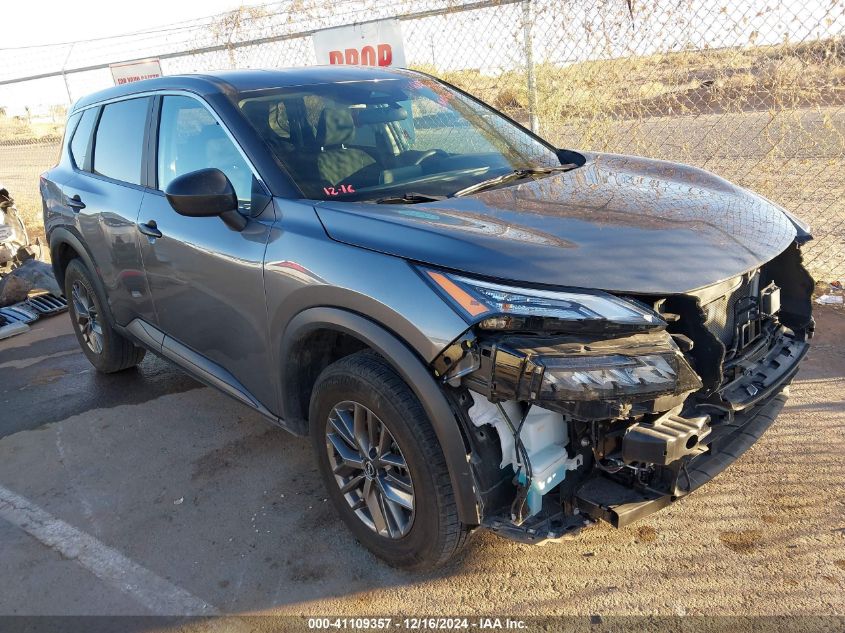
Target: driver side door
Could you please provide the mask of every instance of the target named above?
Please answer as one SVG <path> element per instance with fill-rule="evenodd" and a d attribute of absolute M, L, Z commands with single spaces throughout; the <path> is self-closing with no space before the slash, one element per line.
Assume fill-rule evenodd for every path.
<path fill-rule="evenodd" d="M 151 143 L 155 160 L 154 179 L 144 197 L 138 218 L 142 258 L 154 306 L 157 328 L 163 332 L 162 352 L 197 375 L 255 408 L 277 410 L 269 377 L 270 364 L 263 279 L 263 257 L 273 220 L 272 205 L 256 218 L 249 217 L 254 190 L 263 190 L 256 173 L 227 129 L 206 103 L 192 95 L 164 95 L 157 98 Z M 200 169 L 213 167 L 223 171 L 234 187 L 242 214 L 250 219 L 242 232 L 230 228 L 218 217 L 185 217 L 174 211 L 163 192 L 175 177 Z"/>

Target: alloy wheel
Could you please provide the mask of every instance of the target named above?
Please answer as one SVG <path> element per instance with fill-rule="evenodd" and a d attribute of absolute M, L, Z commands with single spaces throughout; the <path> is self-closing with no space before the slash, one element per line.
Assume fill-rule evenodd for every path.
<path fill-rule="evenodd" d="M 332 408 L 326 427 L 326 444 L 330 465 L 341 492 L 351 508 L 362 522 L 378 534 L 393 539 L 402 538 L 408 533 L 413 523 L 415 506 L 413 483 L 404 456 L 391 432 L 379 417 L 363 404 L 345 400 Z"/>
<path fill-rule="evenodd" d="M 96 306 L 86 286 L 79 281 L 74 281 L 72 288 L 72 299 L 74 320 L 83 340 L 91 351 L 96 354 L 100 354 L 103 350 L 103 331 Z"/>

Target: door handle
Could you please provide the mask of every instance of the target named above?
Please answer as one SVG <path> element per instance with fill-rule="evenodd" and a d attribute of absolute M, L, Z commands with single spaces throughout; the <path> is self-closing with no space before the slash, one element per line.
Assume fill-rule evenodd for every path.
<path fill-rule="evenodd" d="M 85 208 L 86 206 L 81 200 L 79 195 L 77 194 L 67 199 L 66 204 L 70 207 L 76 211 L 78 211 Z"/>
<path fill-rule="evenodd" d="M 162 233 L 158 230 L 156 220 L 151 220 L 144 224 L 140 223 L 137 225 L 140 232 L 145 235 L 152 238 L 162 238 Z"/>

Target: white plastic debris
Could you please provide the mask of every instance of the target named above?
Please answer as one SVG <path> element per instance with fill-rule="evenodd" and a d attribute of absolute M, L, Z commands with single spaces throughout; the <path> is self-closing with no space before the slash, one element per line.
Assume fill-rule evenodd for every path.
<path fill-rule="evenodd" d="M 183 503 L 184 499 L 184 497 L 180 497 L 180 498 L 174 501 L 173 504 L 176 505 L 180 505 Z"/>
<path fill-rule="evenodd" d="M 839 295 L 825 294 L 820 296 L 816 299 L 816 303 L 824 305 L 841 305 L 845 303 L 845 295 Z"/>

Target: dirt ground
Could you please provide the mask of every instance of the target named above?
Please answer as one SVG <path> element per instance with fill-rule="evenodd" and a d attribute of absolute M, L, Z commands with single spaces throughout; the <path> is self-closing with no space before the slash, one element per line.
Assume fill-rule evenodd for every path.
<path fill-rule="evenodd" d="M 643 615 L 845 615 L 845 403 L 845 309 L 819 306 L 817 336 L 782 415 L 757 444 L 725 473 L 696 493 L 624 530 L 600 525 L 565 543 L 536 547 L 515 544 L 486 533 L 476 533 L 460 559 L 433 574 L 410 574 L 386 567 L 357 544 L 328 505 L 307 440 L 278 431 L 239 404 L 194 382 L 172 366 L 149 355 L 138 369 L 109 377 L 94 373 L 78 350 L 65 315 L 42 320 L 27 334 L 0 343 L 0 579 L 0 615 L 238 614 L 573 615 L 600 617 Z"/>

